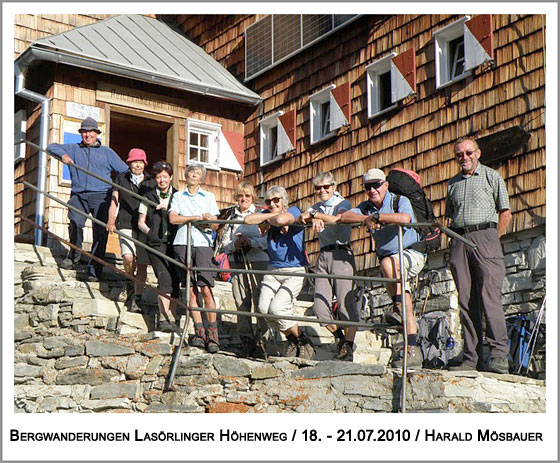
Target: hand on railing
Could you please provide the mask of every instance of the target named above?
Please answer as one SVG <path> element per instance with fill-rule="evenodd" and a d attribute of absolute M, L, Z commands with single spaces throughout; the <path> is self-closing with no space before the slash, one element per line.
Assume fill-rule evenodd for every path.
<path fill-rule="evenodd" d="M 71 158 L 68 154 L 63 154 L 61 158 L 61 160 L 64 164 L 68 165 L 69 164 L 74 164 L 73 160 Z"/>

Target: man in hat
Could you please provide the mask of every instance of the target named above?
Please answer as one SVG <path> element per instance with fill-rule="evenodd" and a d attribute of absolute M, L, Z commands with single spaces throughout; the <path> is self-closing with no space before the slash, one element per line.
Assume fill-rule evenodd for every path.
<path fill-rule="evenodd" d="M 512 218 L 507 190 L 504 180 L 498 172 L 481 164 L 479 160 L 481 152 L 476 141 L 469 137 L 457 139 L 454 145 L 454 158 L 462 170 L 449 181 L 446 203 L 446 217 L 452 218 L 451 229 L 478 245 L 476 250 L 453 238 L 450 245 L 451 269 L 458 292 L 458 297 L 464 340 L 464 352 L 463 361 L 460 365 L 449 367 L 451 371 L 485 370 L 500 374 L 509 373 L 508 354 L 508 339 L 505 318 L 501 298 L 501 292 L 505 271 L 503 253 L 499 238 L 504 234 Z M 486 336 L 490 349 L 490 357 L 486 365 L 482 358 L 483 336 L 483 316 L 486 320 Z"/>
<path fill-rule="evenodd" d="M 69 165 L 75 164 L 88 170 L 110 181 L 112 172 L 120 173 L 128 171 L 128 167 L 113 150 L 108 147 L 102 146 L 100 141 L 97 137 L 101 132 L 98 127 L 97 121 L 89 116 L 82 121 L 79 132 L 83 140 L 79 143 L 65 144 L 50 144 L 47 148 L 50 152 L 59 157 L 62 162 Z M 69 168 L 72 182 L 71 195 L 68 204 L 98 219 L 103 222 L 107 222 L 112 186 L 76 169 Z M 83 237 L 83 231 L 87 217 L 69 209 L 69 236 L 70 242 L 82 249 Z M 108 233 L 106 227 L 93 223 L 93 240 L 92 253 L 100 259 L 104 259 Z M 102 265 L 96 262 L 89 261 L 88 266 L 88 281 L 98 281 L 102 271 Z M 67 258 L 62 262 L 62 267 L 67 269 L 73 268 L 80 258 L 79 254 L 71 248 Z"/>
<path fill-rule="evenodd" d="M 128 235 L 128 239 L 119 234 L 119 240 L 124 269 L 127 274 L 135 277 L 142 282 L 146 281 L 149 258 L 146 250 L 142 246 L 137 246 L 130 238 L 141 240 L 145 237 L 145 233 L 139 233 L 138 222 L 140 200 L 124 191 L 114 188 L 112 194 L 110 209 L 106 228 L 110 232 L 114 232 L 116 227 L 123 234 Z M 129 171 L 116 175 L 114 183 L 137 194 L 144 188 L 155 188 L 155 181 L 144 171 L 147 164 L 147 157 L 144 150 L 137 148 L 133 148 L 129 152 L 126 162 L 129 166 Z M 141 312 L 139 305 L 143 288 L 143 283 L 127 280 L 124 288 L 117 299 L 121 302 L 125 302 L 129 312 Z"/>
<path fill-rule="evenodd" d="M 398 245 L 398 228 L 391 224 L 399 224 L 403 225 L 416 222 L 412 206 L 408 198 L 404 196 L 399 197 L 396 212 L 394 208 L 394 194 L 388 191 L 388 183 L 382 170 L 373 168 L 367 171 L 363 176 L 363 187 L 369 199 L 361 203 L 355 208 L 342 214 L 340 221 L 344 223 L 364 223 L 370 231 L 375 242 L 375 246 L 383 276 L 387 278 L 400 278 L 399 250 Z M 426 262 L 426 255 L 409 248 L 421 239 L 419 233 L 413 228 L 403 228 L 403 234 L 404 260 L 403 264 L 406 276 L 405 289 L 405 300 L 407 311 L 407 318 L 408 368 L 422 367 L 422 354 L 417 342 L 417 327 L 414 315 L 408 280 L 419 274 Z M 385 320 L 390 324 L 402 324 L 402 319 L 400 311 L 402 300 L 402 291 L 400 283 L 385 283 L 386 288 L 394 303 L 393 312 L 388 314 Z M 394 354 L 392 366 L 398 368 L 402 367 L 402 351 Z"/>

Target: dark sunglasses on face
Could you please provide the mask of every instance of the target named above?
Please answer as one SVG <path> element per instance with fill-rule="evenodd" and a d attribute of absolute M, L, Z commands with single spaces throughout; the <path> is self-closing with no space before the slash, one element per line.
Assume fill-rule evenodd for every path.
<path fill-rule="evenodd" d="M 283 198 L 278 197 L 274 197 L 270 199 L 267 199 L 264 201 L 267 206 L 268 206 L 273 202 L 277 203 Z"/>
<path fill-rule="evenodd" d="M 462 157 L 463 154 L 469 157 L 470 157 L 477 151 L 475 150 L 468 150 L 463 152 L 455 153 L 455 156 L 458 158 Z"/>
<path fill-rule="evenodd" d="M 326 191 L 330 189 L 332 186 L 332 184 L 328 184 L 330 185 L 317 185 L 314 187 L 316 191 L 319 191 L 323 189 Z"/>
<path fill-rule="evenodd" d="M 371 188 L 378 189 L 386 182 L 383 181 L 379 181 L 375 182 L 364 184 L 364 187 L 365 191 L 370 191 Z"/>

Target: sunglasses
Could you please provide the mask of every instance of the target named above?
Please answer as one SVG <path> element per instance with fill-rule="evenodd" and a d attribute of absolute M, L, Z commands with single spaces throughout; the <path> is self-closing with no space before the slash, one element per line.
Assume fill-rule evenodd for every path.
<path fill-rule="evenodd" d="M 274 197 L 270 199 L 267 199 L 264 201 L 267 206 L 268 206 L 273 202 L 277 203 L 283 198 L 278 197 Z"/>
<path fill-rule="evenodd" d="M 458 158 L 462 157 L 463 154 L 469 157 L 470 157 L 477 151 L 475 150 L 468 150 L 463 152 L 455 153 L 455 156 Z"/>
<path fill-rule="evenodd" d="M 364 184 L 364 187 L 365 191 L 370 191 L 372 188 L 377 190 L 378 189 L 386 182 L 384 181 L 378 181 L 376 182 Z"/>
<path fill-rule="evenodd" d="M 333 185 L 331 184 L 327 184 L 329 185 L 318 185 L 314 187 L 316 191 L 318 191 L 322 190 L 322 189 L 326 191 L 330 189 Z"/>

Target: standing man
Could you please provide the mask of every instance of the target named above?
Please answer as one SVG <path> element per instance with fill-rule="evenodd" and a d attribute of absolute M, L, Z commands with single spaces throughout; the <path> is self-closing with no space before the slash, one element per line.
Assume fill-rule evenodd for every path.
<path fill-rule="evenodd" d="M 100 141 L 97 137 L 101 132 L 96 121 L 92 117 L 88 117 L 82 121 L 79 131 L 83 140 L 79 143 L 65 144 L 50 144 L 47 149 L 59 158 L 65 164 L 75 164 L 88 170 L 110 181 L 112 172 L 121 173 L 128 171 L 128 167 L 113 150 L 108 147 L 102 146 Z M 71 196 L 68 204 L 82 211 L 86 214 L 91 213 L 94 218 L 106 223 L 110 206 L 112 186 L 74 168 L 69 168 L 72 182 Z M 82 249 L 83 237 L 83 230 L 85 226 L 86 217 L 69 209 L 69 234 L 70 242 Z M 93 223 L 93 235 L 92 254 L 99 258 L 104 260 L 108 233 L 105 226 Z M 102 271 L 102 265 L 91 260 L 88 263 L 88 281 L 98 281 Z M 74 268 L 80 258 L 80 254 L 72 248 L 62 263 L 62 267 L 66 269 Z"/>
<path fill-rule="evenodd" d="M 477 143 L 474 139 L 466 137 L 457 140 L 454 146 L 455 159 L 461 168 L 461 172 L 452 178 L 449 182 L 446 204 L 446 216 L 452 218 L 451 229 L 476 244 L 478 248 L 474 249 L 457 240 L 452 240 L 450 247 L 451 268 L 457 289 L 463 329 L 464 343 L 464 360 L 460 365 L 448 368 L 453 371 L 484 369 L 482 354 L 483 327 L 482 320 L 483 314 L 486 319 L 486 336 L 490 349 L 490 357 L 486 370 L 492 372 L 503 374 L 509 373 L 508 359 L 508 340 L 504 314 L 501 301 L 501 290 L 505 273 L 505 268 L 501 244 L 499 239 L 505 232 L 511 220 L 511 214 L 508 195 L 505 183 L 498 172 L 479 163 L 481 152 Z"/>
<path fill-rule="evenodd" d="M 399 283 L 385 283 L 386 289 L 394 304 L 394 312 L 386 316 L 388 324 L 402 324 L 401 309 L 402 311 L 398 238 L 398 228 L 391 224 L 402 224 L 415 223 L 416 219 L 409 199 L 401 195 L 396 205 L 396 195 L 388 191 L 388 184 L 384 172 L 379 169 L 370 169 L 363 176 L 363 183 L 368 199 L 358 205 L 358 207 L 342 214 L 340 222 L 347 223 L 363 222 L 368 228 L 373 237 L 382 272 L 385 278 L 399 278 Z M 405 299 L 407 311 L 407 365 L 411 368 L 421 368 L 423 360 L 421 351 L 417 343 L 417 327 L 412 304 L 409 284 L 409 280 L 419 274 L 425 264 L 427 256 L 409 247 L 422 239 L 416 228 L 408 228 L 404 227 L 403 234 L 404 260 L 403 264 L 406 277 L 405 286 Z M 401 350 L 393 358 L 392 366 L 398 368 L 402 367 L 403 358 Z"/>
<path fill-rule="evenodd" d="M 201 184 L 205 178 L 206 170 L 203 165 L 191 164 L 186 167 L 186 178 L 187 188 L 174 194 L 169 207 L 169 223 L 179 227 L 173 243 L 176 259 L 182 263 L 187 265 L 187 223 L 204 220 L 216 220 L 219 213 L 214 194 L 201 188 Z M 205 331 L 201 311 L 190 311 L 194 324 L 195 336 L 191 342 L 192 346 L 205 349 L 210 353 L 216 353 L 220 349 L 217 322 L 217 314 L 212 312 L 206 312 L 207 327 Z M 192 265 L 195 267 L 212 268 L 216 267 L 213 261 L 213 240 L 211 230 L 206 224 L 203 230 L 197 226 L 192 226 Z M 216 272 L 193 272 L 190 290 L 190 307 L 197 307 L 197 297 L 199 290 L 202 294 L 205 308 L 215 309 L 216 306 L 212 291 L 215 281 Z"/>
<path fill-rule="evenodd" d="M 312 183 L 319 201 L 300 215 L 297 222 L 305 224 L 311 222 L 313 231 L 319 235 L 320 252 L 317 262 L 316 270 L 317 274 L 332 274 L 350 276 L 354 276 L 355 270 L 355 260 L 350 246 L 351 236 L 351 227 L 342 225 L 326 227 L 325 223 L 335 224 L 339 221 L 341 214 L 351 209 L 350 202 L 342 197 L 336 189 L 337 182 L 331 172 L 321 172 L 312 179 Z M 343 329 L 336 324 L 333 315 L 333 293 L 336 297 L 338 306 L 337 318 L 341 320 L 359 322 L 359 315 L 356 308 L 354 285 L 351 280 L 341 279 L 332 280 L 324 278 L 317 278 L 315 282 L 314 303 L 313 308 L 317 318 L 333 321 L 325 327 L 334 335 L 337 342 L 337 352 L 335 356 L 336 360 L 353 361 L 353 350 L 357 327 L 347 327 Z"/>

